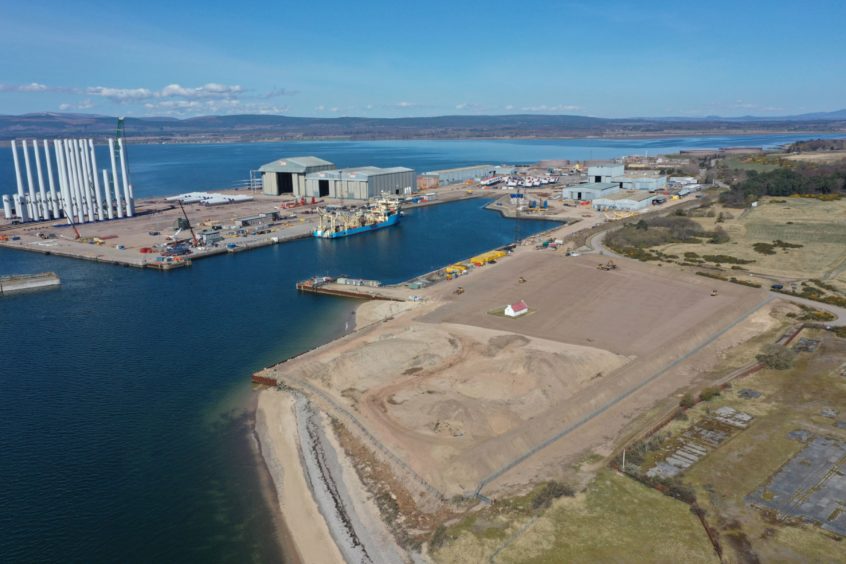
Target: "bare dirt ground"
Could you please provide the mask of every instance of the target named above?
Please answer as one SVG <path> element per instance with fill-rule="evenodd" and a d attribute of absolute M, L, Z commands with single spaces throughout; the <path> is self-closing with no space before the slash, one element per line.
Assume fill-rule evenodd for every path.
<path fill-rule="evenodd" d="M 412 312 L 375 324 L 354 335 L 267 371 L 293 386 L 304 383 L 322 390 L 336 406 L 322 405 L 331 411 L 342 405 L 379 443 L 446 496 L 471 494 L 483 482 L 487 494 L 519 488 L 539 478 L 562 474 L 562 463 L 591 449 L 608 450 L 629 419 L 691 382 L 726 349 L 760 331 L 768 318 L 745 319 L 764 303 L 766 292 L 625 260 L 615 272 L 597 271 L 598 256 L 568 257 L 556 253 L 527 249 L 486 269 L 487 274 L 462 277 L 463 295 L 452 294 L 455 282 L 438 284 Z M 488 311 L 523 298 L 535 312 L 515 320 L 492 315 Z M 492 479 L 491 475 L 568 426 L 572 433 Z M 527 283 L 516 282 L 520 275 L 527 277 Z M 709 295 L 716 286 L 719 296 Z"/>

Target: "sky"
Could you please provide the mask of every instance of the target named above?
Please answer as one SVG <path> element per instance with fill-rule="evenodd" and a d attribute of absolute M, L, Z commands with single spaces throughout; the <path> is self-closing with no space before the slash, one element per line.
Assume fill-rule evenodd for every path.
<path fill-rule="evenodd" d="M 566 114 L 604 117 L 788 115 L 846 108 L 846 44 L 843 40 L 846 0 L 778 0 L 514 1 L 484 0 L 255 2 L 125 0 L 0 1 L 0 114 L 62 112 L 112 115 L 185 117 L 214 114 L 272 114 L 333 117 L 342 116 L 399 117 L 466 114 Z"/>

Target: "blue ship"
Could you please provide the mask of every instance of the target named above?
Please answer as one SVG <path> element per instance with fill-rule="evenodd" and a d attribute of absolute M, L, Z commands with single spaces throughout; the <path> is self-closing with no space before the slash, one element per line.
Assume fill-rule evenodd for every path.
<path fill-rule="evenodd" d="M 396 200 L 380 199 L 374 205 L 351 212 L 335 211 L 321 213 L 319 227 L 313 231 L 313 236 L 319 238 L 339 238 L 367 232 L 394 225 L 400 221 L 400 203 Z"/>

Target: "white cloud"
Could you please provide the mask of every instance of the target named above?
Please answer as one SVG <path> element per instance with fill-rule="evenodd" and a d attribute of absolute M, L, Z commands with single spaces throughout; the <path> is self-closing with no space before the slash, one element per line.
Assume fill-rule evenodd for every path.
<path fill-rule="evenodd" d="M 519 108 L 523 111 L 528 112 L 549 113 L 577 111 L 581 109 L 580 106 L 567 104 L 560 104 L 552 105 L 540 104 L 542 105 L 526 106 Z"/>
<path fill-rule="evenodd" d="M 86 88 L 86 92 L 91 95 L 101 96 L 118 103 L 125 103 L 164 98 L 179 98 L 188 100 L 199 99 L 235 99 L 244 93 L 245 89 L 239 85 L 227 85 L 216 83 L 210 83 L 197 87 L 185 87 L 176 83 L 172 83 L 159 90 L 153 90 L 146 88 L 118 88 L 98 86 Z"/>
<path fill-rule="evenodd" d="M 71 89 L 65 88 L 50 87 L 41 83 L 33 82 L 26 84 L 6 84 L 0 83 L 0 92 L 26 92 L 33 93 L 37 92 L 60 91 L 68 91 Z"/>
<path fill-rule="evenodd" d="M 291 109 L 287 106 L 281 106 L 269 104 L 251 102 L 245 103 L 239 100 L 231 99 L 187 100 L 176 100 L 172 99 L 164 100 L 158 99 L 145 102 L 144 107 L 150 115 L 165 115 L 183 117 L 194 115 L 221 114 L 246 114 L 250 113 L 259 114 L 284 114 Z"/>
<path fill-rule="evenodd" d="M 133 101 L 138 101 L 151 98 L 155 95 L 151 90 L 144 88 L 116 88 L 98 86 L 86 88 L 86 92 L 91 95 L 101 96 L 109 99 L 115 102 L 121 103 Z"/>
<path fill-rule="evenodd" d="M 93 102 L 89 99 L 85 99 L 80 102 L 76 104 L 70 103 L 64 103 L 60 104 L 59 108 L 61 111 L 78 110 L 85 110 L 93 108 L 94 106 Z"/>
<path fill-rule="evenodd" d="M 495 108 L 481 104 L 469 102 L 466 102 L 455 105 L 455 109 L 461 111 L 467 111 L 476 112 L 489 111 Z"/>
<path fill-rule="evenodd" d="M 239 85 L 227 85 L 216 83 L 208 83 L 202 86 L 193 88 L 188 87 L 184 87 L 178 84 L 171 84 L 166 86 L 155 95 L 162 97 L 203 98 L 229 98 L 238 96 L 245 92 L 243 87 Z"/>
<path fill-rule="evenodd" d="M 263 98 L 267 99 L 272 98 L 283 96 L 290 96 L 295 95 L 300 92 L 296 90 L 292 90 L 284 88 L 274 88 L 263 95 Z"/>

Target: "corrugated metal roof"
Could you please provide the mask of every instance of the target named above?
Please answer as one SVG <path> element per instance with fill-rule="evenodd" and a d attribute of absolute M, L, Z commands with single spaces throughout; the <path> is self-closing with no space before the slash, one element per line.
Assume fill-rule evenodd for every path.
<path fill-rule="evenodd" d="M 602 191 L 617 188 L 619 188 L 619 184 L 611 182 L 601 182 L 599 183 L 582 183 L 565 187 L 566 190 L 570 190 L 587 191 L 591 190 L 598 191 Z"/>
<path fill-rule="evenodd" d="M 596 202 L 600 200 L 610 200 L 614 201 L 623 200 L 631 200 L 637 202 L 653 198 L 654 195 L 642 190 L 627 190 L 608 195 L 594 201 Z"/>
<path fill-rule="evenodd" d="M 378 176 L 378 175 L 414 172 L 413 169 L 405 167 L 395 167 L 383 168 L 372 166 L 360 167 L 327 171 L 314 172 L 307 175 L 307 179 L 324 179 L 347 180 L 365 180 L 372 176 Z"/>
<path fill-rule="evenodd" d="M 335 167 L 333 163 L 317 157 L 311 156 L 300 156 L 284 158 L 262 165 L 259 169 L 260 172 L 296 172 L 301 173 L 310 167 L 331 166 Z"/>

